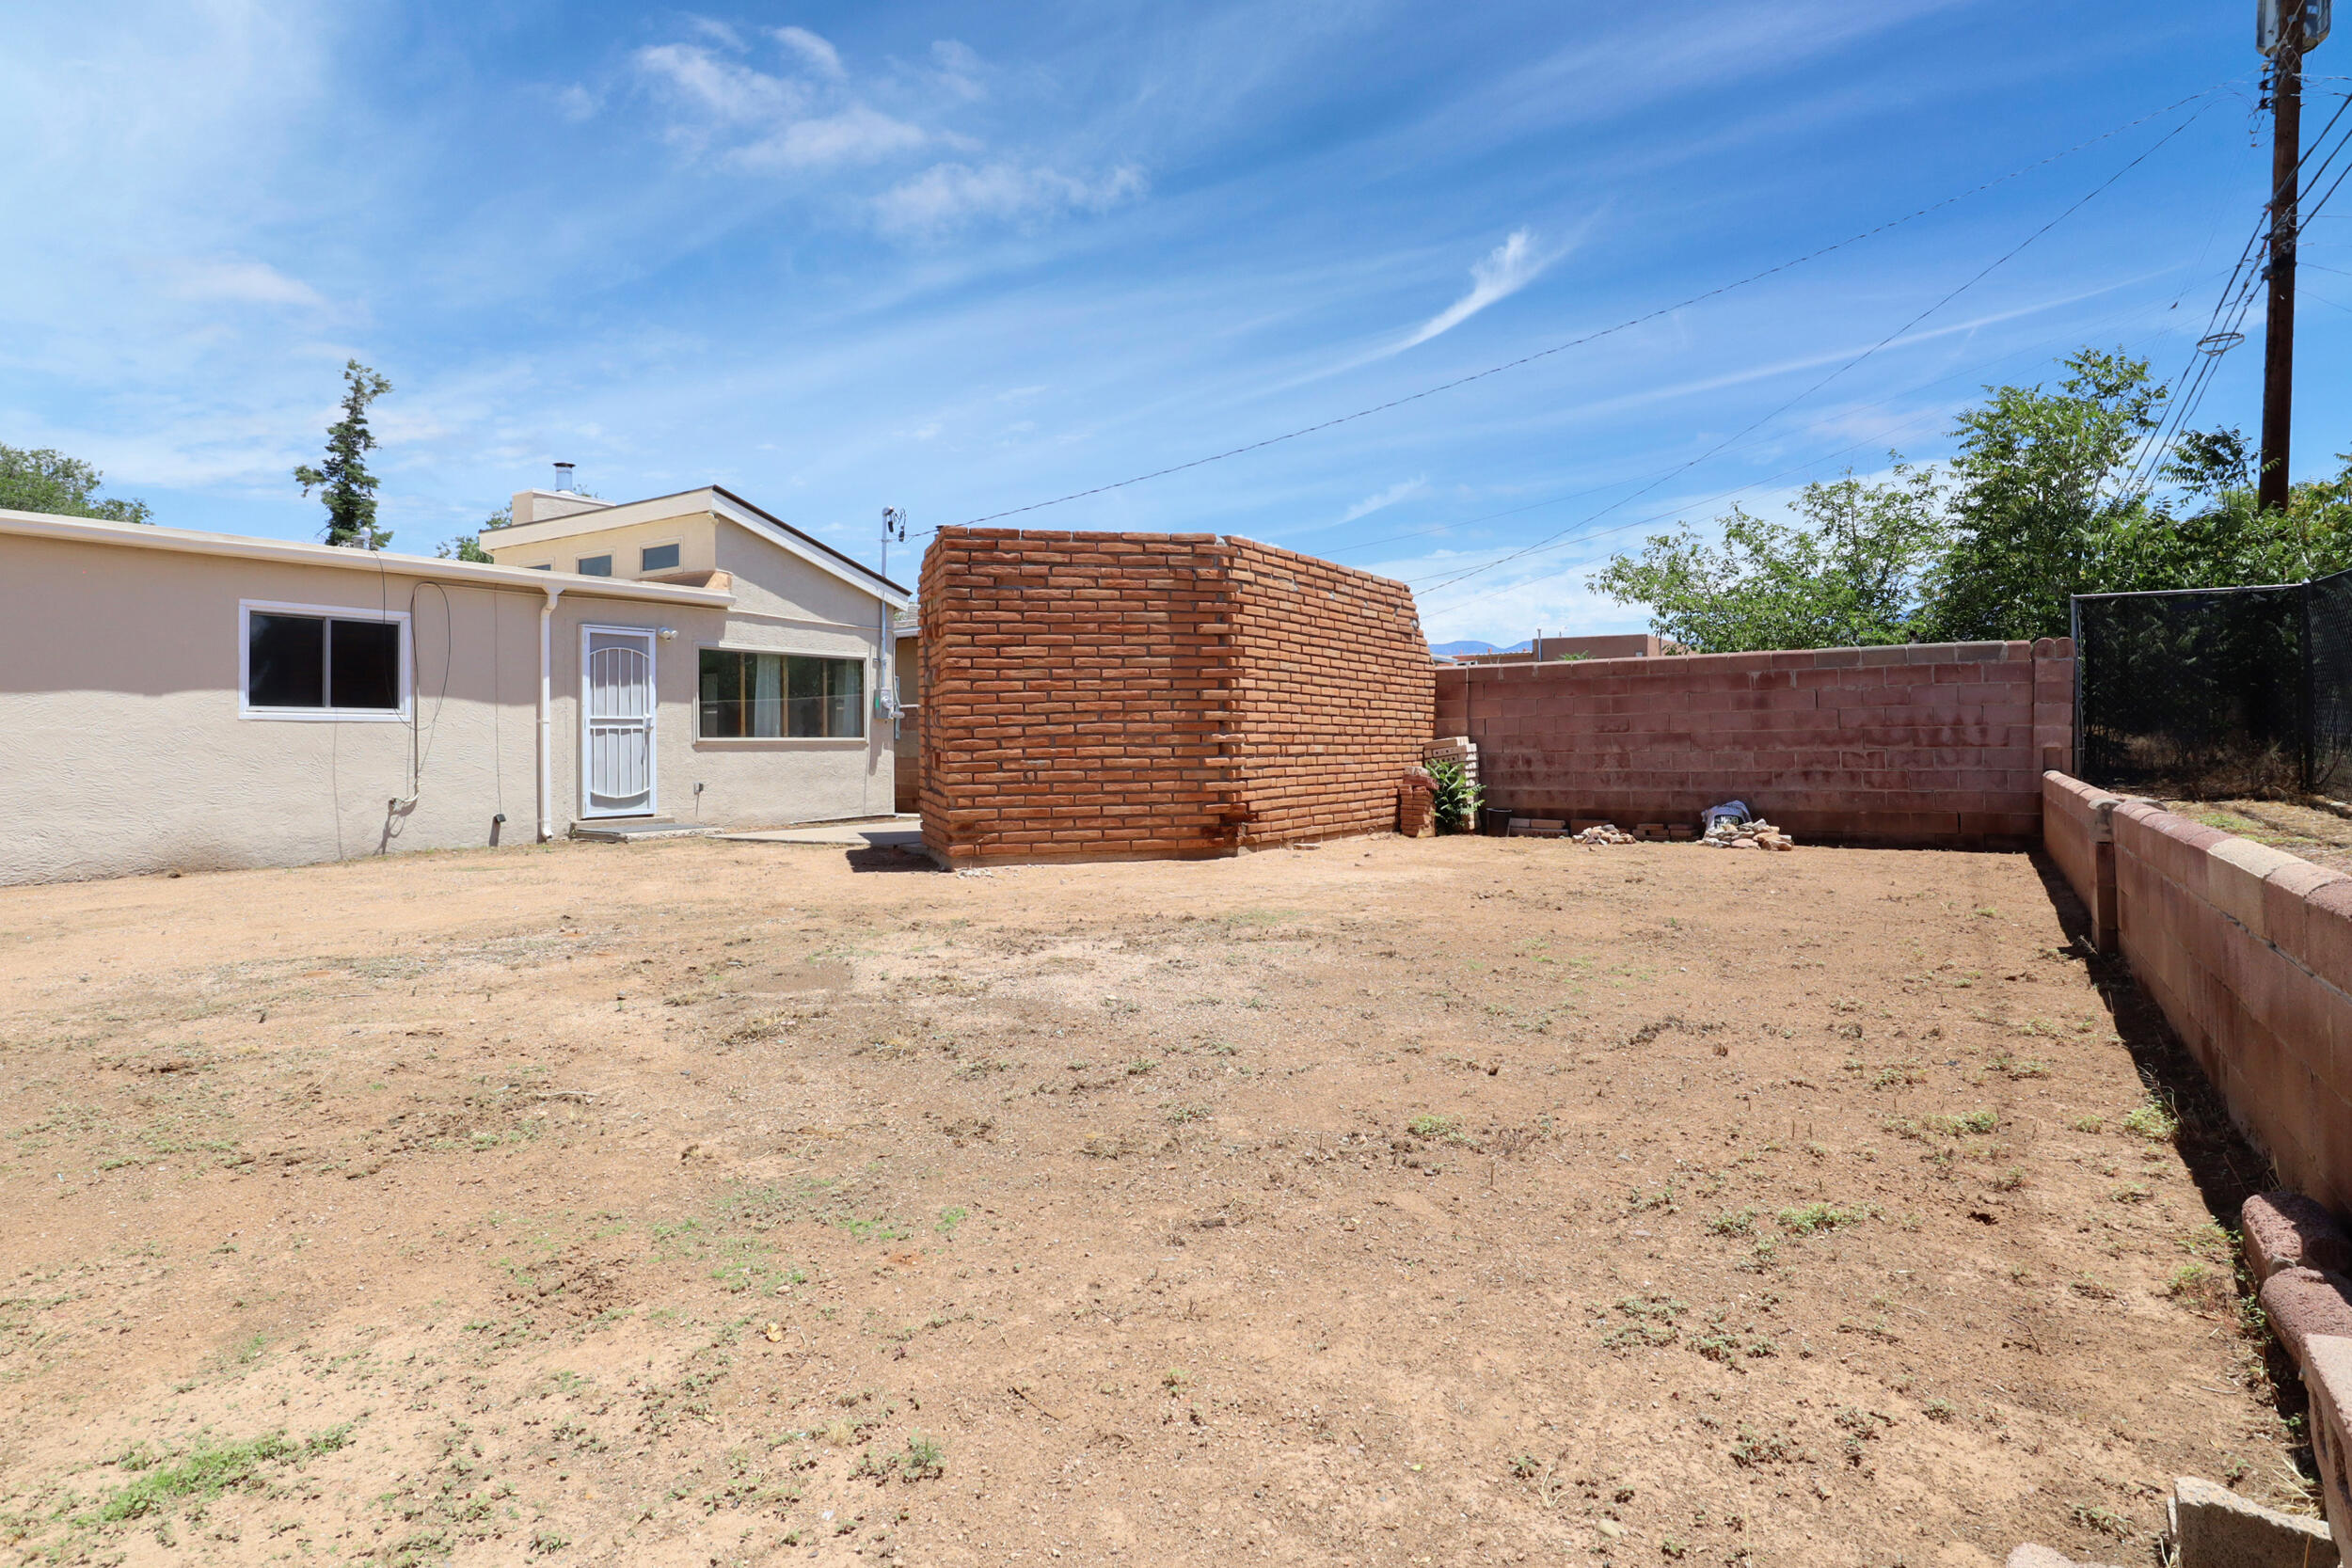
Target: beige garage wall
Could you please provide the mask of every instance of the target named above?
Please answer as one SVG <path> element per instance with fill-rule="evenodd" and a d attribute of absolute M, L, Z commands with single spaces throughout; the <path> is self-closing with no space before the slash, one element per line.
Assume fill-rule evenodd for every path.
<path fill-rule="evenodd" d="M 381 573 L 10 535 L 0 536 L 0 775 L 11 828 L 0 837 L 0 885 L 181 870 L 310 863 L 402 849 L 529 844 L 535 834 L 539 592 L 438 582 L 386 562 Z M 871 682 L 874 635 L 760 621 L 733 625 L 721 609 L 604 599 L 577 590 L 564 594 L 553 619 L 552 831 L 564 834 L 580 813 L 580 627 L 591 623 L 655 629 L 658 688 L 657 764 L 660 811 L 677 818 L 737 828 L 888 811 L 892 760 L 887 727 L 872 724 L 865 740 L 699 742 L 693 737 L 700 645 L 729 645 L 866 657 Z M 416 669 L 412 722 L 240 717 L 241 600 L 410 613 Z"/>
<path fill-rule="evenodd" d="M 304 863 L 394 849 L 529 842 L 532 830 L 538 595 L 433 583 L 404 576 L 9 536 L 0 540 L 0 771 L 13 830 L 0 838 L 0 884 L 167 870 Z M 266 600 L 350 610 L 410 611 L 419 665 L 417 724 L 240 718 L 241 600 Z M 394 811 L 389 802 L 414 793 L 414 807 Z M 412 746 L 423 766 L 412 785 Z"/>

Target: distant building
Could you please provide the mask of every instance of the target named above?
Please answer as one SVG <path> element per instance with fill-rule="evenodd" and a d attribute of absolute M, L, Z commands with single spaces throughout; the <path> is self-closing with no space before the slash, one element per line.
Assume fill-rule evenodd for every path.
<path fill-rule="evenodd" d="M 1534 640 L 1533 652 L 1526 648 L 1485 653 L 1469 653 L 1451 656 L 1450 662 L 1460 664 L 1488 664 L 1547 662 L 1561 659 L 1653 657 L 1688 652 L 1683 645 L 1653 634 L 1612 634 L 1576 637 L 1545 637 Z"/>

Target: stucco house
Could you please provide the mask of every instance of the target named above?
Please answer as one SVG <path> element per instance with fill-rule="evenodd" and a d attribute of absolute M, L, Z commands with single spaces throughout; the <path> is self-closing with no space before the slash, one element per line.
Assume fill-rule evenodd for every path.
<path fill-rule="evenodd" d="M 728 828 L 886 814 L 894 807 L 895 611 L 909 601 L 905 590 L 723 488 L 711 486 L 623 505 L 548 490 L 516 495 L 511 526 L 485 534 L 489 564 L 0 510 L 0 781 L 11 799 L 11 832 L 0 835 L 0 884 L 183 869 L 305 863 L 394 849 L 511 844 L 660 820 Z"/>

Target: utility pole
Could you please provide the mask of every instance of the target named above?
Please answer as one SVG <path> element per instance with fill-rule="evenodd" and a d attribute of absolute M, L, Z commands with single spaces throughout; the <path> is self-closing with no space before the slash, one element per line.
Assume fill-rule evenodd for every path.
<path fill-rule="evenodd" d="M 2258 503 L 2264 510 L 2283 510 L 2288 505 L 2300 157 L 2300 71 L 2302 55 L 2325 38 L 2328 28 L 2328 0 L 2258 0 L 2258 45 L 2272 57 L 2271 104 L 2274 116 L 2273 182 Z"/>

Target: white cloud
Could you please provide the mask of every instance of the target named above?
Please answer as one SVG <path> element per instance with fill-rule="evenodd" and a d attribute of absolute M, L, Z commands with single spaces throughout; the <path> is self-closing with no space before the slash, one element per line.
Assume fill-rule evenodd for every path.
<path fill-rule="evenodd" d="M 932 138 L 921 128 L 858 104 L 834 114 L 792 121 L 772 135 L 737 150 L 730 157 L 742 167 L 762 171 L 871 162 L 922 147 Z"/>
<path fill-rule="evenodd" d="M 1053 169 L 1000 162 L 977 167 L 961 163 L 942 163 L 877 198 L 877 220 L 885 230 L 905 234 L 935 233 L 977 219 L 1010 221 L 1047 216 L 1068 211 L 1102 212 L 1141 193 L 1147 184 L 1139 169 L 1124 165 L 1093 181 L 1064 175 Z"/>
<path fill-rule="evenodd" d="M 1339 520 L 1340 525 L 1351 522 L 1427 492 L 1430 487 L 1423 475 L 1398 483 L 1348 507 Z"/>
<path fill-rule="evenodd" d="M 809 66 L 824 76 L 837 80 L 845 75 L 843 64 L 834 45 L 818 34 L 795 25 L 788 25 L 774 30 L 774 38 L 803 58 Z"/>
<path fill-rule="evenodd" d="M 1400 351 L 1422 343 L 1449 330 L 1495 303 L 1524 288 L 1558 259 L 1558 253 L 1538 255 L 1531 230 L 1523 229 L 1514 231 L 1485 259 L 1471 266 L 1472 286 L 1469 293 L 1425 324 L 1398 346 Z"/>
<path fill-rule="evenodd" d="M 985 88 L 980 79 L 986 68 L 979 55 L 968 46 L 954 40 L 937 40 L 930 47 L 939 84 L 959 98 L 967 102 L 975 102 L 985 96 Z"/>
<path fill-rule="evenodd" d="M 581 122 L 593 117 L 601 105 L 597 97 L 581 85 L 572 83 L 558 93 L 556 102 L 559 110 L 567 120 L 576 123 Z"/>
<path fill-rule="evenodd" d="M 790 77 L 762 71 L 696 44 L 674 43 L 647 47 L 637 54 L 639 68 L 696 118 L 672 130 L 675 139 L 699 147 L 717 139 L 736 141 L 722 153 L 725 161 L 756 173 L 808 169 L 871 162 L 918 149 L 939 139 L 920 127 Z M 787 28 L 777 35 L 804 60 L 832 62 L 830 75 L 837 73 L 840 62 L 822 39 L 800 29 Z"/>
<path fill-rule="evenodd" d="M 636 56 L 640 68 L 690 105 L 726 124 L 744 124 L 786 119 L 804 109 L 807 93 L 798 85 L 720 57 L 709 49 L 691 44 L 662 44 L 641 49 Z"/>
<path fill-rule="evenodd" d="M 168 291 L 173 297 L 194 302 L 298 306 L 319 309 L 327 303 L 313 288 L 258 261 L 223 259 L 207 261 L 183 261 L 169 264 Z"/>

